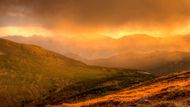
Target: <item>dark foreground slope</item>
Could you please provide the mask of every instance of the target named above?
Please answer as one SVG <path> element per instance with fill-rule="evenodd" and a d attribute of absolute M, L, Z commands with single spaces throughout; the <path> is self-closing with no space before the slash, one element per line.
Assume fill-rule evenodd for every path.
<path fill-rule="evenodd" d="M 123 91 L 118 92 L 102 97 L 78 103 L 72 104 L 64 104 L 57 106 L 60 107 L 189 107 L 190 105 L 190 71 L 185 71 L 183 72 L 177 73 L 162 77 L 146 82 L 140 84 L 123 90 Z"/>
<path fill-rule="evenodd" d="M 100 84 L 99 87 L 108 86 L 108 90 L 111 87 L 116 87 L 116 89 L 124 84 L 128 85 L 142 81 L 153 78 L 149 75 L 136 70 L 116 69 L 111 69 L 100 67 L 92 67 L 77 61 L 68 58 L 59 54 L 49 51 L 37 46 L 31 45 L 20 44 L 3 39 L 0 39 L 0 107 L 8 107 L 27 106 L 32 103 L 37 102 L 34 104 L 45 104 L 46 102 L 42 103 L 38 101 L 45 101 L 43 100 L 55 93 L 59 93 L 64 96 L 64 98 L 60 97 L 55 101 L 49 101 L 46 103 L 51 103 L 53 104 L 68 98 L 74 99 L 70 96 L 76 96 L 85 91 L 90 91 L 90 89 L 93 89 Z M 123 77 L 114 83 L 110 82 L 113 84 L 106 83 L 107 80 L 111 78 L 116 78 L 119 76 Z M 88 81 L 97 81 L 92 83 Z M 131 80 L 127 79 L 131 77 Z M 107 92 L 107 90 L 104 91 Z"/>

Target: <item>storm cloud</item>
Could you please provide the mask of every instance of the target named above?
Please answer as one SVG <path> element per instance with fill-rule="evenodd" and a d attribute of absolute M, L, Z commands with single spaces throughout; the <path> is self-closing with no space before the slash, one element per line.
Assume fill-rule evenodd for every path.
<path fill-rule="evenodd" d="M 97 26 L 110 27 L 138 25 L 143 27 L 148 25 L 151 26 L 163 26 L 167 28 L 174 27 L 180 25 L 186 24 L 189 20 L 190 14 L 190 4 L 189 0 L 0 0 L 0 26 L 21 25 L 38 25 L 49 28 L 53 28 L 57 26 L 64 26 L 65 22 L 73 23 L 76 26 L 85 26 L 90 27 Z"/>

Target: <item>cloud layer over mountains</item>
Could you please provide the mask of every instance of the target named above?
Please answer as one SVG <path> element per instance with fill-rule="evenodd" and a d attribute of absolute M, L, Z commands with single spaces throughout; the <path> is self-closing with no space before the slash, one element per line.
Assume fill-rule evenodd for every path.
<path fill-rule="evenodd" d="M 78 31 L 76 32 L 84 31 L 88 32 L 89 31 L 95 31 L 101 29 L 105 29 L 103 30 L 109 29 L 114 30 L 118 27 L 122 27 L 124 31 L 125 29 L 129 30 L 130 28 L 135 30 L 144 28 L 146 26 L 146 30 L 162 29 L 172 31 L 176 29 L 180 26 L 181 27 L 186 27 L 190 14 L 190 4 L 189 0 L 0 0 L 0 26 L 42 26 L 46 28 L 53 29 L 59 31 L 61 30 L 70 32 Z M 100 29 L 95 29 L 96 26 Z"/>

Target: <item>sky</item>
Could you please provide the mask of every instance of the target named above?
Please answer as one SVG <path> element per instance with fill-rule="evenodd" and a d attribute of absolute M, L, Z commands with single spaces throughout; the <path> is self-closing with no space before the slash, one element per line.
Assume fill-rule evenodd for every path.
<path fill-rule="evenodd" d="M 37 35 L 48 36 L 52 35 L 73 36 L 85 35 L 90 36 L 102 35 L 109 36 L 114 38 L 118 38 L 123 36 L 135 34 L 146 34 L 154 36 L 166 36 L 182 34 L 190 34 L 190 0 L 0 0 L 0 35 L 21 35 L 26 36 Z"/>

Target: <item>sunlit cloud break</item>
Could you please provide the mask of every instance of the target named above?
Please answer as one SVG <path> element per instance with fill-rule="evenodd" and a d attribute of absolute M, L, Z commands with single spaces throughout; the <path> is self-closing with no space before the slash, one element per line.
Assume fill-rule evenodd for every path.
<path fill-rule="evenodd" d="M 53 34 L 52 32 L 48 30 L 41 27 L 18 27 L 12 26 L 10 27 L 4 27 L 0 28 L 0 32 L 1 36 L 12 35 L 22 36 L 26 36 L 27 37 L 36 35 L 45 36 L 52 36 Z"/>

